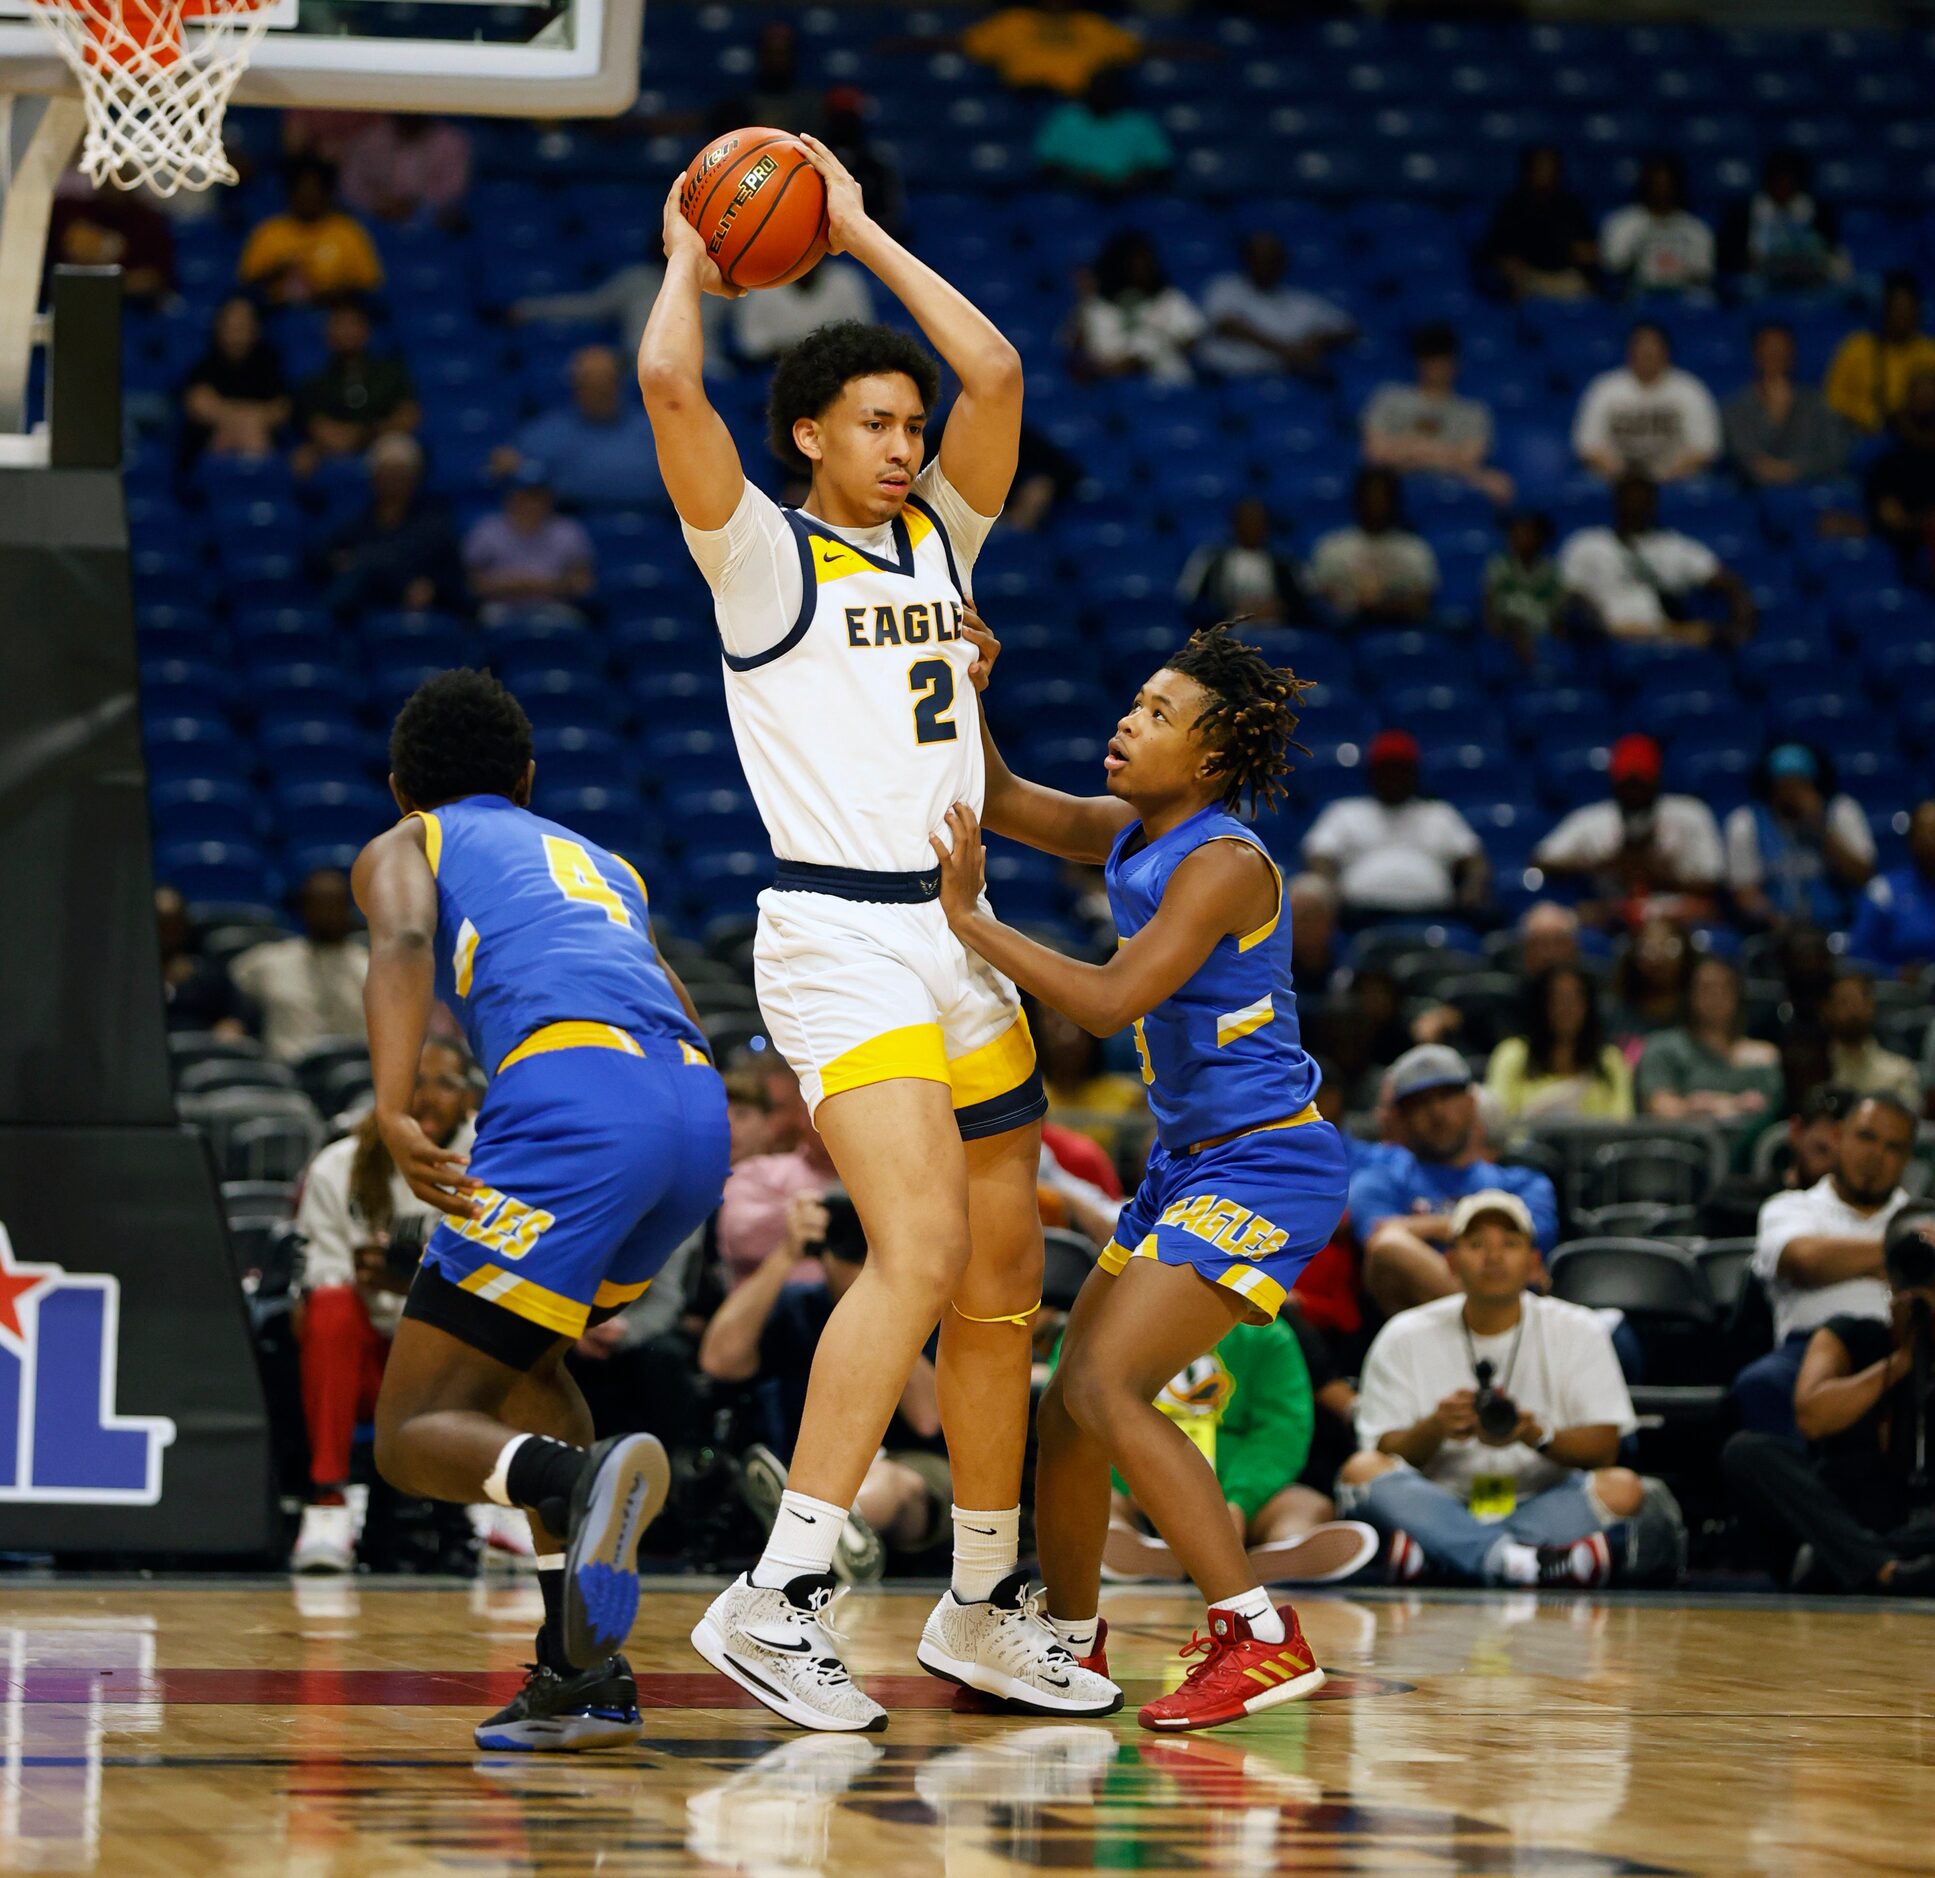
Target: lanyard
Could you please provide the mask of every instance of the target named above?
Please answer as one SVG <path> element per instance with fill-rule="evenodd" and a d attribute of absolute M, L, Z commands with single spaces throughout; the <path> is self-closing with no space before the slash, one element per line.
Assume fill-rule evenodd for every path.
<path fill-rule="evenodd" d="M 1526 1321 L 1526 1308 L 1521 1300 L 1521 1313 L 1507 1358 L 1503 1375 L 1493 1386 L 1499 1394 L 1509 1396 L 1509 1385 L 1519 1352 Z M 1480 1367 L 1468 1322 L 1461 1312 L 1460 1323 L 1475 1378 Z"/>

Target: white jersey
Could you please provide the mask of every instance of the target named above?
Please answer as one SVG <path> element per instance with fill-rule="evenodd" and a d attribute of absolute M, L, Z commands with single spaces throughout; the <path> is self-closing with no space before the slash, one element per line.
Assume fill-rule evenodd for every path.
<path fill-rule="evenodd" d="M 683 530 L 712 591 L 723 644 L 727 704 L 741 761 L 777 858 L 875 872 L 928 872 L 936 862 L 929 840 L 956 801 L 982 809 L 985 779 L 978 698 L 967 677 L 975 653 L 961 631 L 972 563 L 993 522 L 974 511 L 943 476 L 937 458 L 922 471 L 900 518 L 873 530 L 838 529 L 802 510 L 786 511 L 748 483 L 733 516 L 720 531 Z"/>

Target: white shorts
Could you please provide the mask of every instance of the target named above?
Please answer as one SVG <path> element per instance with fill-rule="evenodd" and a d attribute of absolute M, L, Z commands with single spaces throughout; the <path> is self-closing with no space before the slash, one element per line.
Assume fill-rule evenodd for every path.
<path fill-rule="evenodd" d="M 822 893 L 769 889 L 760 895 L 754 971 L 757 996 L 773 1042 L 797 1074 L 810 1112 L 829 1096 L 899 1077 L 934 1081 L 949 1085 L 962 1137 L 972 1139 L 1003 1133 L 1041 1118 L 1047 1108 L 1032 1041 L 1013 983 L 962 947 L 949 928 L 938 902 L 899 904 L 853 900 Z"/>

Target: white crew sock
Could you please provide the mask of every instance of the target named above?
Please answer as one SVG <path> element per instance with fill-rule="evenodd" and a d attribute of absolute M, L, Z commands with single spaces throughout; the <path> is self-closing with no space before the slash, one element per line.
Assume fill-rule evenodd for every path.
<path fill-rule="evenodd" d="M 1099 1629 L 1099 1616 L 1076 1619 L 1061 1619 L 1050 1616 L 1048 1620 L 1059 1641 L 1074 1657 L 1084 1658 L 1094 1653 Z"/>
<path fill-rule="evenodd" d="M 1213 1611 L 1221 1609 L 1233 1612 L 1246 1620 L 1255 1639 L 1267 1643 L 1283 1643 L 1287 1634 L 1280 1616 L 1267 1591 L 1261 1587 L 1254 1587 L 1236 1596 L 1220 1600 L 1209 1608 Z"/>
<path fill-rule="evenodd" d="M 751 1575 L 751 1583 L 761 1588 L 780 1589 L 799 1576 L 822 1576 L 829 1573 L 848 1514 L 847 1510 L 788 1489 L 782 1496 L 779 1510 L 765 1548 Z"/>
<path fill-rule="evenodd" d="M 952 1592 L 959 1603 L 988 1600 L 998 1584 L 1015 1570 L 1018 1558 L 1019 1534 L 1019 1506 L 1001 1511 L 978 1511 L 952 1506 L 953 1536 Z"/>
<path fill-rule="evenodd" d="M 1498 1544 L 1488 1561 L 1490 1572 L 1497 1582 L 1509 1585 L 1537 1586 L 1541 1570 L 1536 1547 L 1506 1539 Z"/>
<path fill-rule="evenodd" d="M 520 1434 L 511 1438 L 500 1450 L 489 1474 L 483 1484 L 484 1494 L 490 1502 L 503 1506 L 513 1505 L 508 1490 L 508 1473 L 512 1458 L 520 1447 L 532 1437 L 528 1434 Z"/>

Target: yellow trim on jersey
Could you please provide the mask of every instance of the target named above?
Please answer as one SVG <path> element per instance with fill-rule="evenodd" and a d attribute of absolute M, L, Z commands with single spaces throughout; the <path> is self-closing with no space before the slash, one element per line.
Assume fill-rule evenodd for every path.
<path fill-rule="evenodd" d="M 466 918 L 460 925 L 456 947 L 453 956 L 454 986 L 457 996 L 467 999 L 473 982 L 475 957 L 481 936 L 473 922 Z"/>
<path fill-rule="evenodd" d="M 601 1283 L 594 1297 L 592 1308 L 604 1309 L 628 1304 L 643 1295 L 652 1283 L 649 1279 L 633 1285 L 616 1285 L 609 1282 Z"/>
<path fill-rule="evenodd" d="M 1131 1258 L 1158 1258 L 1155 1235 L 1151 1233 L 1143 1238 L 1132 1251 L 1112 1240 L 1098 1257 L 1097 1266 L 1110 1276 L 1119 1275 Z"/>
<path fill-rule="evenodd" d="M 619 861 L 636 884 L 643 899 L 649 908 L 650 903 L 648 890 L 642 876 L 633 864 L 621 854 L 614 853 L 613 858 Z"/>
<path fill-rule="evenodd" d="M 841 1054 L 820 1070 L 821 1098 L 903 1077 L 952 1084 L 945 1052 L 944 1034 L 939 1024 L 927 1023 L 901 1027 L 881 1034 Z"/>
<path fill-rule="evenodd" d="M 443 837 L 439 817 L 432 811 L 412 811 L 409 818 L 418 819 L 423 825 L 425 836 L 425 853 L 434 877 L 439 870 Z"/>
<path fill-rule="evenodd" d="M 460 1287 L 562 1336 L 575 1337 L 583 1334 L 588 1314 L 588 1306 L 488 1263 L 462 1279 Z"/>
<path fill-rule="evenodd" d="M 1240 1010 L 1218 1016 L 1216 1046 L 1221 1048 L 1250 1035 L 1274 1021 L 1273 994 L 1266 993 L 1263 998 Z"/>
<path fill-rule="evenodd" d="M 1014 1023 L 992 1042 L 946 1062 L 953 1093 L 953 1105 L 957 1110 L 1010 1093 L 1026 1082 L 1036 1065 L 1036 1053 L 1025 1015 L 1017 1011 Z"/>
<path fill-rule="evenodd" d="M 1229 1135 L 1190 1145 L 1182 1151 L 1193 1156 L 1211 1146 L 1223 1146 L 1252 1134 L 1299 1127 L 1323 1120 L 1320 1112 L 1314 1101 L 1293 1116 L 1251 1128 L 1237 1131 Z"/>
<path fill-rule="evenodd" d="M 910 506 L 903 510 L 901 518 L 906 526 L 910 547 L 916 548 L 934 532 L 934 525 L 929 516 Z"/>
<path fill-rule="evenodd" d="M 1233 835 L 1217 835 L 1211 837 L 1211 841 L 1232 841 L 1253 849 L 1270 868 L 1277 884 L 1277 907 L 1267 922 L 1250 933 L 1238 936 L 1238 952 L 1246 952 L 1270 937 L 1275 931 L 1281 920 L 1284 892 L 1282 875 L 1274 860 L 1260 843 L 1249 837 Z M 1203 846 L 1212 844 L 1206 841 Z"/>
<path fill-rule="evenodd" d="M 511 1051 L 497 1066 L 496 1074 L 529 1057 L 574 1048 L 604 1048 L 642 1057 L 644 1051 L 634 1038 L 616 1026 L 599 1022 L 563 1021 L 546 1026 L 533 1033 Z"/>
<path fill-rule="evenodd" d="M 1278 1315 L 1287 1295 L 1285 1288 L 1259 1269 L 1252 1266 L 1231 1266 L 1218 1275 L 1215 1282 L 1232 1290 L 1273 1319 Z"/>
<path fill-rule="evenodd" d="M 852 575 L 880 571 L 873 562 L 836 537 L 809 533 L 816 585 L 825 585 Z"/>

